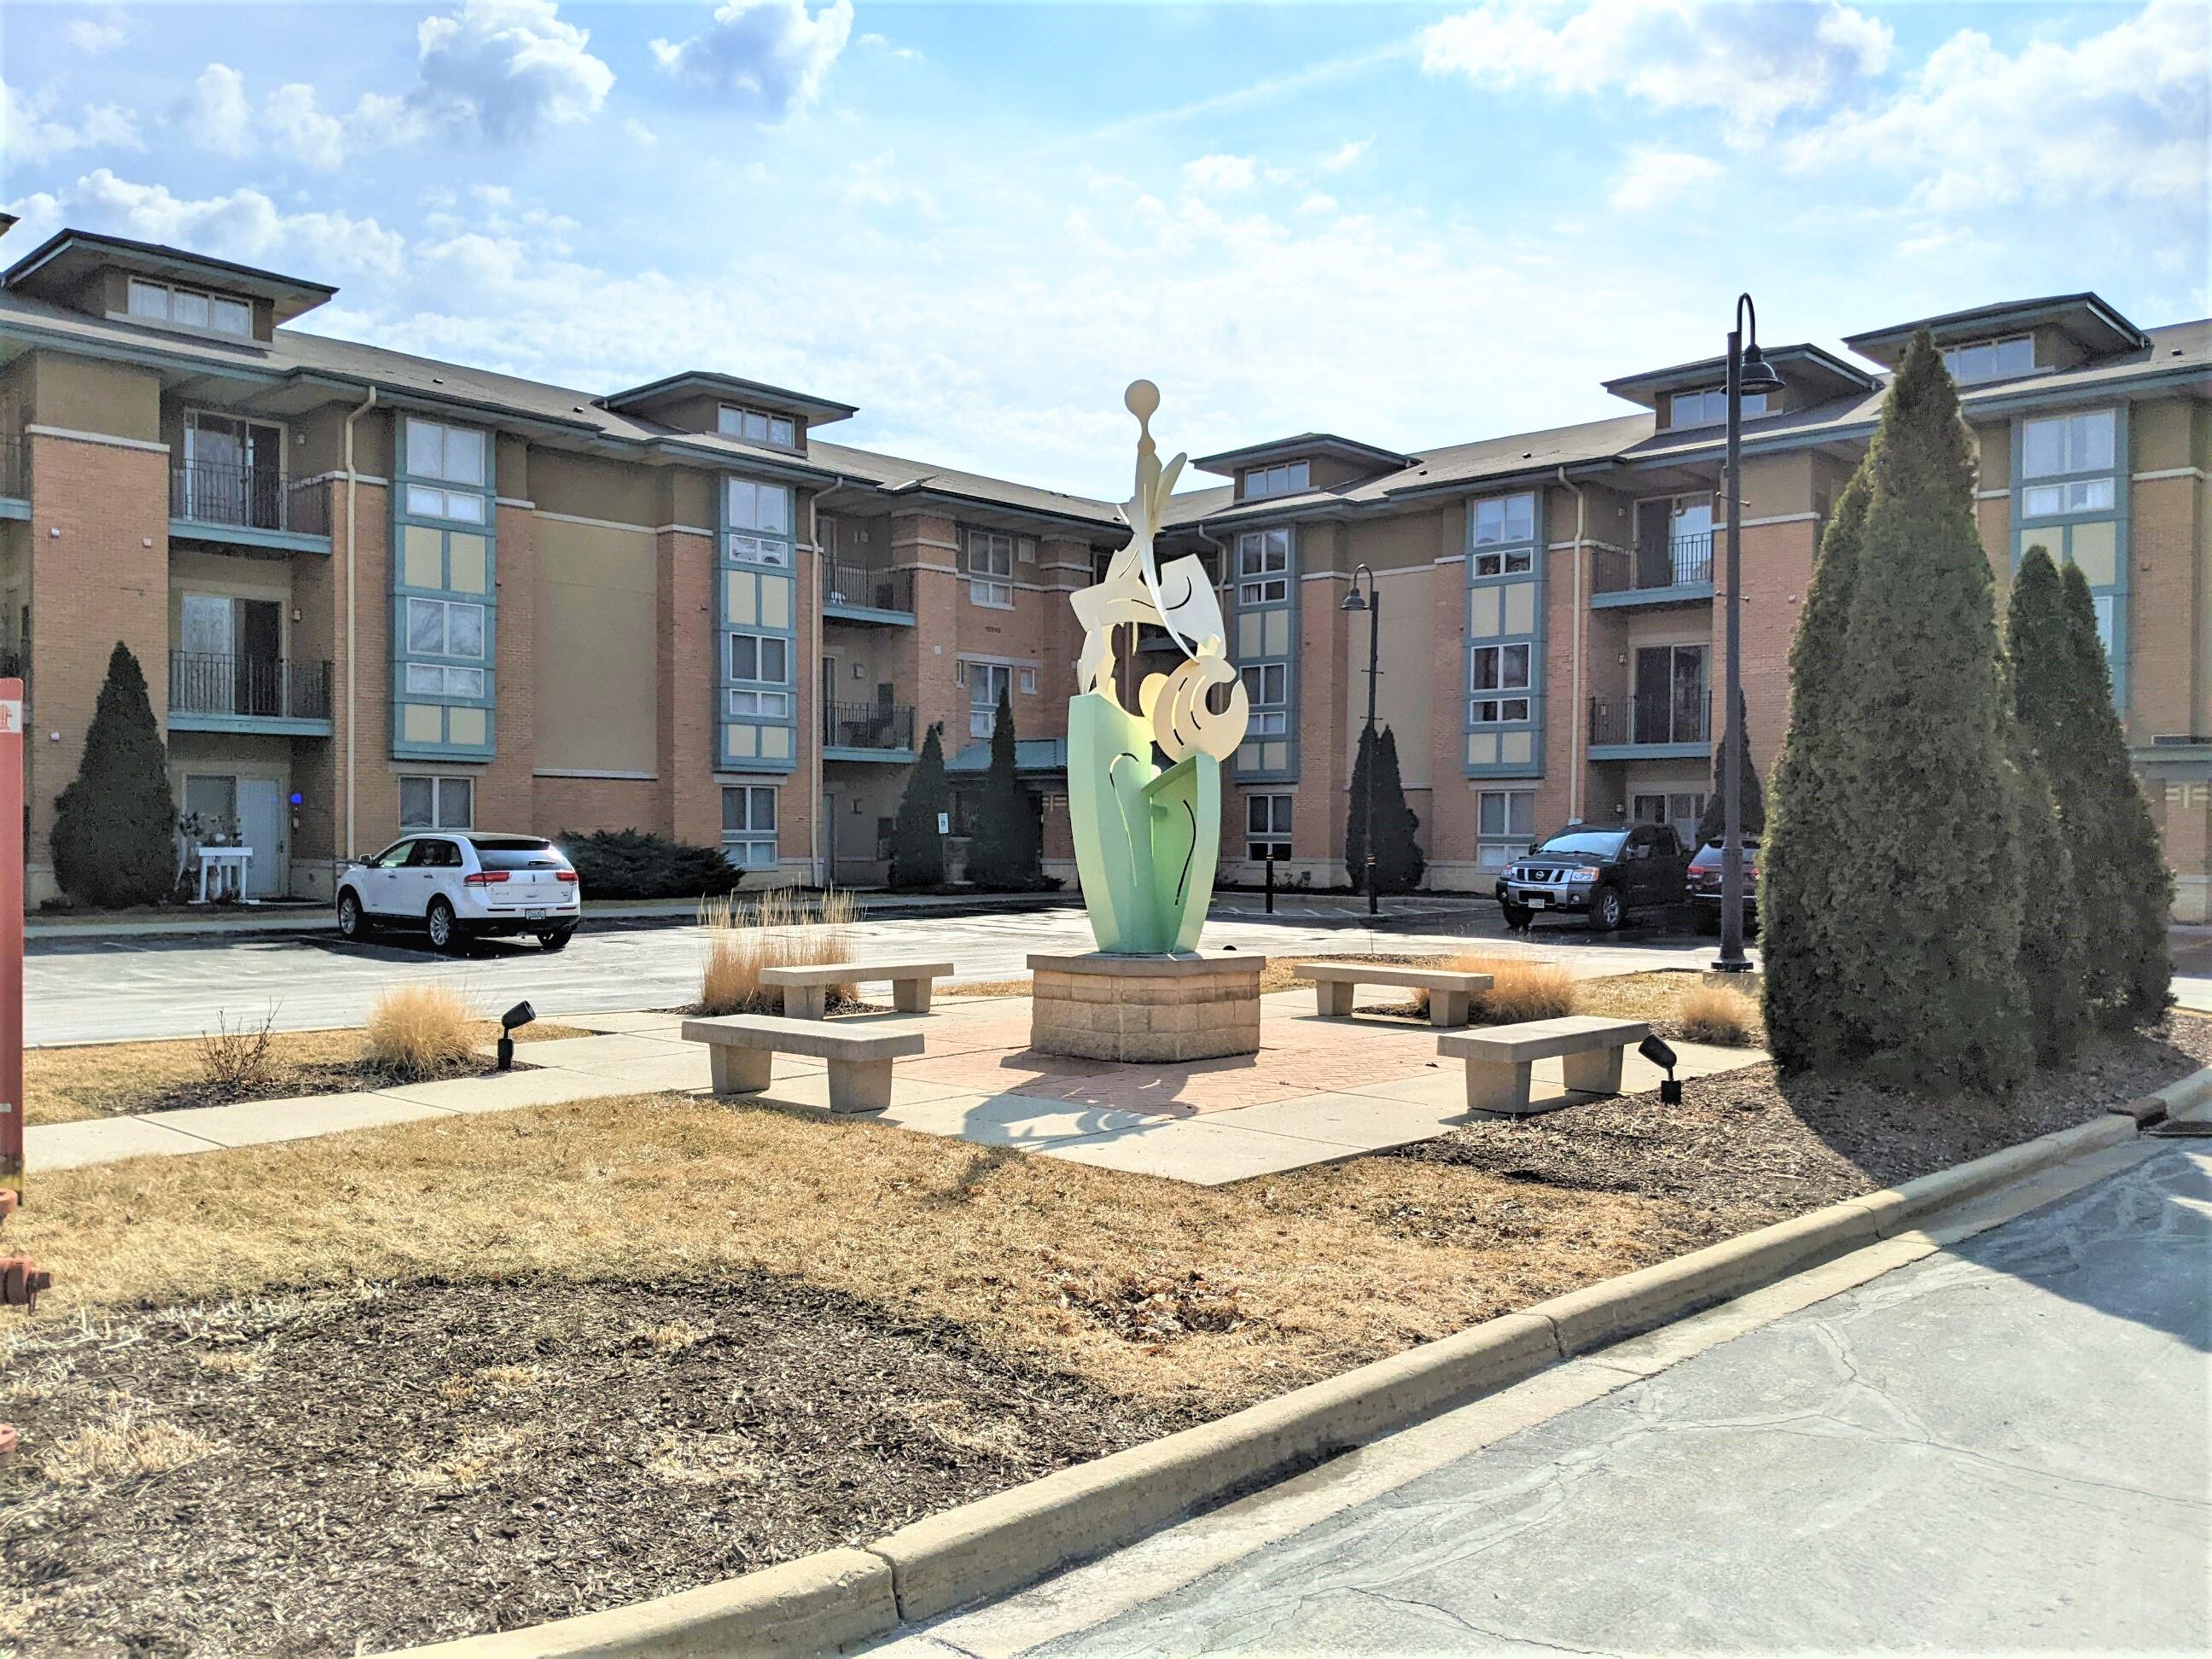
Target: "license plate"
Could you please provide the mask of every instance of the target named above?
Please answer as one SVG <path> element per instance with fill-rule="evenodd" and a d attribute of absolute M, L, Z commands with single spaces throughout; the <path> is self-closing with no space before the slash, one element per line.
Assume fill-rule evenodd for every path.
<path fill-rule="evenodd" d="M 1526 896 L 1523 902 L 1526 907 L 1532 909 L 1546 908 L 1549 899 L 1545 896 L 1531 894 Z"/>
<path fill-rule="evenodd" d="M 544 919 L 548 913 L 544 908 L 533 908 L 525 909 L 524 917 L 525 921 L 536 921 Z"/>

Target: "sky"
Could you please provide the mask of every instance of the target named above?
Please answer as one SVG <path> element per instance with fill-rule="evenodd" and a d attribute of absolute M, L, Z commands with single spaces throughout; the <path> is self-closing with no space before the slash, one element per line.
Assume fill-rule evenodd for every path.
<path fill-rule="evenodd" d="M 1201 454 L 1315 428 L 1408 451 L 1631 412 L 1601 381 L 1720 352 L 1738 290 L 1753 294 L 1763 340 L 1838 346 L 1842 335 L 1997 300 L 2094 289 L 2142 325 L 2212 315 L 2207 165 L 2209 8 L 2185 0 L 2066 5 L 1675 0 L 1459 0 L 1457 4 L 906 4 L 864 0 L 707 0 L 623 5 L 521 0 L 89 5 L 9 0 L 0 22 L 0 204 L 24 220 L 0 246 L 11 261 L 64 224 L 168 243 L 336 284 L 338 295 L 299 326 L 604 393 L 686 368 L 725 371 L 860 406 L 823 438 L 1109 499 L 1126 495 L 1133 433 L 1120 393 L 1139 374 L 1162 386 L 1162 446 Z"/>

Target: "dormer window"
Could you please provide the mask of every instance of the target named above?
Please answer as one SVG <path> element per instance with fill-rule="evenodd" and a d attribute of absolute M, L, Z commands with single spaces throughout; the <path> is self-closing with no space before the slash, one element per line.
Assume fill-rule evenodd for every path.
<path fill-rule="evenodd" d="M 793 416 L 749 407 L 726 404 L 720 405 L 718 428 L 720 434 L 787 449 L 796 448 L 796 428 Z"/>
<path fill-rule="evenodd" d="M 2023 334 L 1946 348 L 1942 355 L 1946 368 L 1958 384 L 1968 385 L 2033 373 L 2036 364 L 2033 336 Z"/>
<path fill-rule="evenodd" d="M 1255 500 L 1303 493 L 1310 489 L 1310 464 L 1304 459 L 1246 470 L 1242 476 L 1243 498 Z"/>
<path fill-rule="evenodd" d="M 128 314 L 137 319 L 244 337 L 252 337 L 252 313 L 250 306 L 240 300 L 202 290 L 131 277 L 128 284 Z"/>
<path fill-rule="evenodd" d="M 1669 427 L 1675 429 L 1723 424 L 1728 416 L 1725 386 L 1673 394 L 1669 401 Z M 1769 393 L 1753 392 L 1741 397 L 1741 411 L 1745 419 L 1763 415 L 1769 410 Z"/>

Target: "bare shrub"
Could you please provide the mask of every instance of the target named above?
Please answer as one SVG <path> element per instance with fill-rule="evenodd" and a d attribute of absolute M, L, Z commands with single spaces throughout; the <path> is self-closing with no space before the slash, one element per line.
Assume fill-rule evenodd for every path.
<path fill-rule="evenodd" d="M 1707 983 L 1690 991 L 1682 1000 L 1680 1015 L 1683 1034 L 1691 1041 L 1734 1047 L 1754 1046 L 1762 1032 L 1758 1008 L 1750 997 L 1737 988 Z"/>
<path fill-rule="evenodd" d="M 441 985 L 396 987 L 383 993 L 370 1012 L 365 1031 L 366 1059 L 377 1070 L 413 1080 L 441 1075 L 474 1059 L 475 1025 L 480 1018 L 461 993 Z"/>
<path fill-rule="evenodd" d="M 849 959 L 849 927 L 859 910 L 852 894 L 832 888 L 817 900 L 775 888 L 751 900 L 732 896 L 702 900 L 698 916 L 710 933 L 702 977 L 699 1012 L 708 1015 L 783 1012 L 781 991 L 761 985 L 761 970 L 771 966 L 825 965 Z M 830 1006 L 857 1002 L 856 988 L 849 984 L 830 987 Z"/>
<path fill-rule="evenodd" d="M 210 1084 L 228 1093 L 245 1095 L 266 1086 L 275 1070 L 275 1036 L 272 1026 L 277 1008 L 272 1002 L 256 1024 L 242 1017 L 234 1027 L 227 1012 L 218 1012 L 216 1031 L 203 1032 L 198 1041 L 198 1056 L 204 1078 Z"/>
<path fill-rule="evenodd" d="M 1576 1012 L 1578 994 L 1573 975 L 1562 965 L 1551 962 L 1461 953 L 1440 964 L 1449 970 L 1487 974 L 1492 981 L 1488 989 L 1471 998 L 1471 1018 L 1478 1024 L 1518 1023 L 1560 1018 Z M 1428 992 L 1418 988 L 1413 994 L 1414 1011 L 1425 1015 L 1428 1010 Z"/>

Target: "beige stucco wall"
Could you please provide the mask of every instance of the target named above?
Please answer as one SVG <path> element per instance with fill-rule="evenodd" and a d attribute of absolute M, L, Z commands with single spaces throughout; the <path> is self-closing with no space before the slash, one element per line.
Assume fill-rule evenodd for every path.
<path fill-rule="evenodd" d="M 657 577 L 652 534 L 541 516 L 536 520 L 539 547 L 532 654 L 537 721 L 534 766 L 541 769 L 652 774 L 656 766 L 658 637 L 655 609 Z"/>
<path fill-rule="evenodd" d="M 64 357 L 41 351 L 32 357 L 26 423 L 155 442 L 162 440 L 160 379 L 153 371 L 87 357 Z"/>

